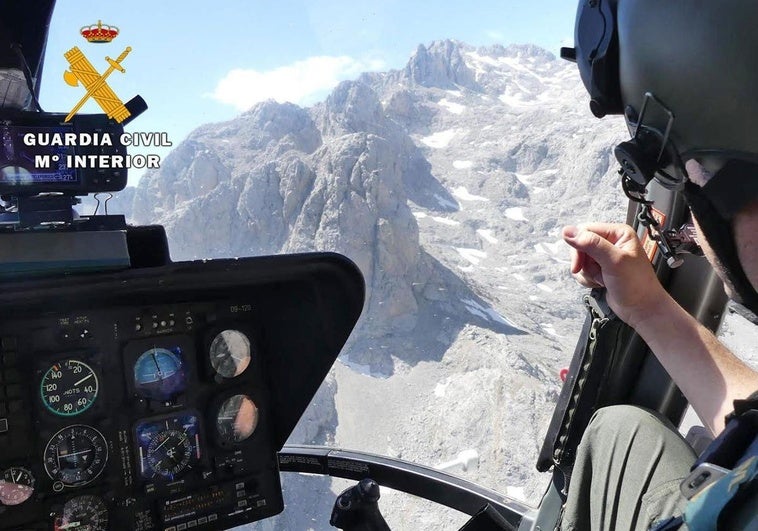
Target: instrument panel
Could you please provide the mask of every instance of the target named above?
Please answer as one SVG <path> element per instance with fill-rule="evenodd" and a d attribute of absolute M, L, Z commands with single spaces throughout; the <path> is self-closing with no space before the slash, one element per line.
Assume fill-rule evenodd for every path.
<path fill-rule="evenodd" d="M 0 529 L 97 530 L 113 529 L 182 531 L 192 528 L 220 529 L 272 516 L 283 508 L 265 360 L 260 351 L 264 334 L 258 309 L 252 301 L 220 300 L 195 303 L 115 306 L 7 320 L 0 323 Z"/>

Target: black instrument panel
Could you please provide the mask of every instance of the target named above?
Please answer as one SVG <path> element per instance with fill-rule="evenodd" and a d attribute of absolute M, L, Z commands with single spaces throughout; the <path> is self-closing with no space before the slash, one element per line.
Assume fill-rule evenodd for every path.
<path fill-rule="evenodd" d="M 47 281 L 5 286 L 0 302 L 0 529 L 57 530 L 150 530 L 223 529 L 272 516 L 284 510 L 276 454 L 332 364 L 359 315 L 363 300 L 363 281 L 353 264 L 333 254 L 183 264 L 75 279 L 56 286 Z"/>
<path fill-rule="evenodd" d="M 256 352 L 259 334 L 252 304 L 248 301 L 102 309 L 0 324 L 7 426 L 2 436 L 4 449 L 0 461 L 7 477 L 0 485 L 0 500 L 5 504 L 2 521 L 21 513 L 54 514 L 50 523 L 54 529 L 75 529 L 92 520 L 120 522 L 123 529 L 182 529 L 216 522 L 230 513 L 248 513 L 247 520 L 263 518 L 282 510 L 281 492 L 270 428 L 269 404 L 262 359 Z M 205 488 L 211 484 L 220 487 L 209 499 Z M 203 495 L 192 503 L 192 496 L 200 491 Z"/>

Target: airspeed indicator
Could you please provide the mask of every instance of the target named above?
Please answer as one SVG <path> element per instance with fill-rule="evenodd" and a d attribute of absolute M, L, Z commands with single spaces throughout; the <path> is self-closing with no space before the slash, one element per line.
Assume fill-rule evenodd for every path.
<path fill-rule="evenodd" d="M 40 396 L 43 404 L 48 411 L 60 416 L 75 416 L 85 411 L 92 406 L 98 395 L 98 379 L 93 369 L 84 362 L 74 359 L 67 359 L 54 364 L 45 372 L 40 383 Z"/>

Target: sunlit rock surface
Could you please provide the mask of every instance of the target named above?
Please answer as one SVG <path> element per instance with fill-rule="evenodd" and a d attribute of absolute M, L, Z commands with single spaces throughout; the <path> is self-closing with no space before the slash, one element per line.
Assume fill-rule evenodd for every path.
<path fill-rule="evenodd" d="M 578 288 L 568 275 L 568 251 L 558 234 L 563 224 L 592 220 L 622 221 L 627 204 L 618 184 L 612 147 L 628 135 L 620 118 L 594 119 L 575 66 L 533 45 L 477 49 L 451 40 L 418 47 L 405 68 L 341 83 L 325 101 L 310 108 L 263 102 L 231 121 L 200 127 L 175 149 L 158 172 L 144 176 L 127 210 L 134 222 L 165 224 L 174 260 L 324 250 L 341 252 L 355 261 L 366 276 L 368 296 L 362 320 L 290 442 L 327 444 L 393 456 L 433 466 L 451 461 L 464 451 L 476 450 L 479 464 L 457 473 L 498 491 L 522 495 L 535 506 L 549 479 L 534 472 L 534 463 L 560 388 L 559 369 L 567 366 L 584 317 Z M 259 528 L 286 530 L 326 529 L 334 494 L 347 485 L 324 479 L 287 477 L 284 488 L 289 511 Z M 381 501 L 393 529 L 455 529 L 466 518 L 387 491 Z"/>

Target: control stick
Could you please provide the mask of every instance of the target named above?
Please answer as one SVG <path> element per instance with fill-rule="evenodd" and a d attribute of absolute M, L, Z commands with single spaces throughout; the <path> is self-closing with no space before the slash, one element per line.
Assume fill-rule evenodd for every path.
<path fill-rule="evenodd" d="M 330 519 L 330 524 L 335 527 L 347 531 L 391 531 L 380 511 L 377 503 L 380 497 L 379 484 L 367 477 L 354 486 L 343 491 L 337 498 Z"/>

